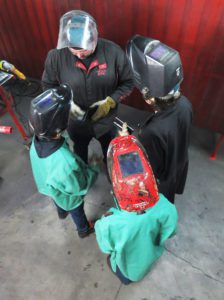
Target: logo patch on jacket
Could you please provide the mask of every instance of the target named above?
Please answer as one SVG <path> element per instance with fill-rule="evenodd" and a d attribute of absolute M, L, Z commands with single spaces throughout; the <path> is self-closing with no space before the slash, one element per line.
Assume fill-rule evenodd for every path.
<path fill-rule="evenodd" d="M 98 76 L 104 76 L 106 74 L 107 64 L 106 63 L 98 65 L 98 71 L 97 72 Z"/>

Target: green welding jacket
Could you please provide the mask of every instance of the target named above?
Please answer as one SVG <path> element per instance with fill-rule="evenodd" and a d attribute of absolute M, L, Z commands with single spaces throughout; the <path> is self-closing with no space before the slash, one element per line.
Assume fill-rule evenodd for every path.
<path fill-rule="evenodd" d="M 97 172 L 86 164 L 75 154 L 71 152 L 68 145 L 65 140 L 61 147 L 47 157 L 40 157 L 36 150 L 34 140 L 33 141 L 30 150 L 30 159 L 34 178 L 39 192 L 52 198 L 58 206 L 67 211 L 69 211 L 79 206 L 83 201 L 84 197 L 87 193 L 95 180 L 97 176 Z"/>
<path fill-rule="evenodd" d="M 131 281 L 137 281 L 142 279 L 149 271 L 152 265 L 162 254 L 164 250 L 164 242 L 176 233 L 177 223 L 177 211 L 174 205 L 167 200 L 161 193 L 160 195 L 160 199 L 154 206 L 148 209 L 142 214 L 138 214 L 135 212 L 129 212 L 115 208 L 110 208 L 108 216 L 104 216 L 96 222 L 95 226 L 96 238 L 101 251 L 111 255 L 110 260 L 113 271 L 116 272 L 116 266 L 118 266 L 122 274 Z"/>

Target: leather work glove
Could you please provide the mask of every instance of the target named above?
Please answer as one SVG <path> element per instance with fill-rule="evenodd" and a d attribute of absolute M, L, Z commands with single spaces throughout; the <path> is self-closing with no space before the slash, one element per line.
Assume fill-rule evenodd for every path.
<path fill-rule="evenodd" d="M 77 104 L 75 104 L 72 100 L 71 105 L 70 111 L 73 116 L 78 120 L 82 120 L 85 114 L 85 110 L 84 112 Z"/>
<path fill-rule="evenodd" d="M 97 106 L 98 106 L 97 110 L 96 111 L 92 116 L 91 118 L 94 122 L 106 116 L 109 112 L 111 108 L 115 108 L 116 107 L 116 103 L 112 98 L 108 96 L 105 100 L 102 100 L 95 103 L 91 106 L 91 108 Z"/>

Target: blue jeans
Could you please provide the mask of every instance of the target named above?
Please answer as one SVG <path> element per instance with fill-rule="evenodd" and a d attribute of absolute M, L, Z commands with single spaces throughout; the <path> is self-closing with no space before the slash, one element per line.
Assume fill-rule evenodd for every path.
<path fill-rule="evenodd" d="M 81 204 L 81 205 L 70 211 L 69 212 L 77 228 L 77 231 L 80 232 L 84 232 L 88 231 L 89 227 L 89 223 L 86 217 L 84 210 L 84 203 Z M 58 210 L 62 212 L 66 213 L 66 211 L 56 205 L 57 209 Z"/>
<path fill-rule="evenodd" d="M 78 232 L 84 232 L 88 231 L 89 227 L 89 223 L 86 217 L 84 209 L 84 201 L 82 204 L 71 211 L 69 212 L 73 220 L 76 225 Z"/>
<path fill-rule="evenodd" d="M 114 274 L 117 276 L 124 285 L 128 285 L 128 284 L 132 283 L 132 281 L 125 277 L 121 272 L 118 266 L 116 264 L 116 273 L 113 271 L 111 265 L 110 260 L 110 256 L 111 255 L 107 256 L 107 263 L 110 269 L 113 273 Z"/>

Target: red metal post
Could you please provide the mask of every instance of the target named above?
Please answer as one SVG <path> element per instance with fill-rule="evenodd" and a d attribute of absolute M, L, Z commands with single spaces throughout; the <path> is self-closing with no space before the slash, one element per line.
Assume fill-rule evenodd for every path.
<path fill-rule="evenodd" d="M 25 141 L 29 140 L 28 139 L 28 138 L 25 131 L 19 121 L 14 111 L 13 111 L 11 103 L 13 103 L 14 102 L 12 96 L 9 92 L 6 92 L 4 88 L 1 85 L 0 87 L 0 95 L 2 98 L 2 99 L 6 106 L 7 111 L 8 111 L 12 118 L 18 130 L 22 136 Z"/>
<path fill-rule="evenodd" d="M 220 135 L 220 136 L 217 142 L 214 150 L 210 156 L 211 161 L 212 160 L 216 160 L 217 154 L 221 146 L 221 145 L 224 141 L 224 135 Z"/>

